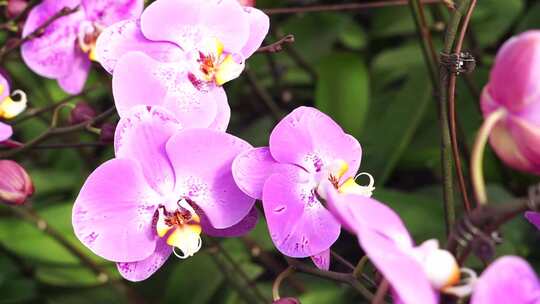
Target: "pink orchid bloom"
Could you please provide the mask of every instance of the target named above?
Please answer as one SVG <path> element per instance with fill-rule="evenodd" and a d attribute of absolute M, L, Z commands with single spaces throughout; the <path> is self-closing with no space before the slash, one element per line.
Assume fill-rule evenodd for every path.
<path fill-rule="evenodd" d="M 72 221 L 75 233 L 79 240 L 97 255 L 117 263 L 118 269 L 123 277 L 132 281 L 143 281 L 158 270 L 172 253 L 181 258 L 187 258 L 195 254 L 202 246 L 201 233 L 213 236 L 239 236 L 251 230 L 257 222 L 257 212 L 254 208 L 255 200 L 246 195 L 235 185 L 231 170 L 231 165 L 236 155 L 252 147 L 242 140 L 226 133 L 208 129 L 185 129 L 172 113 L 159 106 L 152 107 L 138 106 L 120 120 L 115 135 L 115 158 L 106 162 L 96 169 L 86 180 L 74 205 Z"/>
<path fill-rule="evenodd" d="M 71 94 L 76 94 L 81 92 L 86 81 L 91 65 L 91 60 L 95 60 L 95 46 L 96 40 L 102 30 L 106 27 L 121 20 L 137 18 L 143 9 L 144 0 L 44 0 L 31 10 L 24 26 L 22 36 L 28 36 L 63 8 L 79 8 L 76 12 L 60 18 L 47 27 L 42 35 L 26 42 L 20 47 L 23 59 L 30 69 L 44 77 L 55 79 L 64 91 Z"/>
<path fill-rule="evenodd" d="M 122 117 L 134 105 L 161 105 L 173 112 L 188 127 L 208 127 L 220 130 L 226 130 L 230 117 L 230 108 L 222 85 L 238 76 L 244 68 L 244 61 L 254 53 L 261 44 L 269 29 L 269 18 L 261 11 L 254 8 L 243 7 L 235 0 L 208 1 L 190 0 L 157 0 L 145 9 L 140 19 L 120 22 L 106 29 L 99 38 L 97 44 L 97 54 L 98 60 L 106 70 L 113 74 L 113 91 L 117 109 Z"/>
<path fill-rule="evenodd" d="M 536 174 L 540 174 L 540 150 L 536 147 L 540 146 L 540 85 L 538 81 L 540 77 L 540 31 L 532 30 L 513 37 L 502 46 L 496 57 L 494 65 L 491 71 L 489 83 L 484 88 L 481 99 L 482 110 L 485 118 L 498 112 L 503 116 L 495 126 L 490 135 L 490 142 L 497 155 L 507 164 L 517 169 Z"/>
<path fill-rule="evenodd" d="M 338 239 L 340 232 L 340 225 L 319 200 L 320 192 L 319 184 L 329 179 L 334 186 L 344 192 L 351 191 L 371 196 L 372 186 L 364 187 L 356 185 L 354 177 L 360 165 L 361 149 L 359 142 L 352 136 L 344 132 L 342 128 L 328 116 L 314 108 L 301 107 L 296 109 L 277 124 L 270 136 L 269 147 L 251 149 L 240 154 L 233 163 L 233 175 L 240 189 L 253 198 L 262 199 L 265 214 L 272 239 L 279 251 L 288 256 L 297 258 L 310 257 L 319 268 L 328 269 L 330 261 L 330 247 Z"/>

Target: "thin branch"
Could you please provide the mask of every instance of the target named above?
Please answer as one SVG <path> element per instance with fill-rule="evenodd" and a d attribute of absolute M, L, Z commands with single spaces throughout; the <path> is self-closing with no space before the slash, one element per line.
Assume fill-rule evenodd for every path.
<path fill-rule="evenodd" d="M 264 12 L 269 15 L 288 14 L 306 13 L 315 12 L 350 11 L 354 11 L 375 8 L 387 7 L 392 6 L 403 6 L 407 5 L 408 1 L 406 0 L 387 0 L 385 1 L 376 1 L 364 3 L 351 3 L 323 5 L 313 6 L 295 7 L 275 8 L 263 9 Z M 425 4 L 432 4 L 441 3 L 441 0 L 423 0 L 422 3 Z"/>
<path fill-rule="evenodd" d="M 285 257 L 290 266 L 294 267 L 298 271 L 334 281 L 345 283 L 349 285 L 353 288 L 364 297 L 369 300 L 373 300 L 373 294 L 354 277 L 352 273 L 345 273 L 330 271 L 325 271 L 305 264 L 300 261 L 291 258 Z"/>
<path fill-rule="evenodd" d="M 273 117 L 276 122 L 280 120 L 283 116 L 281 110 L 276 102 L 268 91 L 260 84 L 255 75 L 251 70 L 247 69 L 244 72 L 246 80 L 251 87 L 253 91 L 264 103 L 268 108 Z"/>
<path fill-rule="evenodd" d="M 443 197 L 444 201 L 445 217 L 447 233 L 449 233 L 454 224 L 455 220 L 454 192 L 452 166 L 452 143 L 448 111 L 448 93 L 450 74 L 453 74 L 446 68 L 440 68 L 439 113 L 441 131 L 441 160 L 443 176 Z M 456 35 L 465 9 L 467 8 L 468 0 L 462 0 L 456 10 L 453 11 L 451 18 L 447 26 L 444 42 L 443 53 L 448 55 L 451 51 L 456 39 Z"/>
<path fill-rule="evenodd" d="M 0 158 L 10 158 L 17 154 L 25 151 L 39 144 L 48 138 L 55 135 L 59 135 L 71 133 L 84 130 L 89 126 L 105 119 L 114 113 L 116 108 L 112 107 L 107 110 L 99 115 L 88 121 L 83 123 L 71 126 L 57 128 L 51 127 L 30 141 L 24 144 L 23 146 L 6 151 L 0 152 Z"/>
<path fill-rule="evenodd" d="M 457 73 L 450 73 L 448 81 L 448 96 L 449 116 L 451 136 L 452 151 L 459 183 L 460 190 L 466 211 L 470 213 L 471 207 L 470 203 L 462 167 L 457 136 L 456 118 L 455 99 L 455 94 L 457 77 Z M 467 0 L 468 8 L 462 23 L 460 33 L 455 45 L 454 52 L 456 54 L 461 54 L 462 47 L 470 20 L 476 4 L 476 0 Z"/>
<path fill-rule="evenodd" d="M 288 34 L 288 35 L 269 45 L 263 46 L 259 48 L 256 52 L 259 53 L 274 53 L 279 52 L 283 50 L 284 44 L 291 44 L 295 42 L 295 38 L 293 34 Z"/>

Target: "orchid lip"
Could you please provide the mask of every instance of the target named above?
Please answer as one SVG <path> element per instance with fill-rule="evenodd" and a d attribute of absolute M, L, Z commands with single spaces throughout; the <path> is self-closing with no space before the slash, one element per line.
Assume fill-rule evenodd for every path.
<path fill-rule="evenodd" d="M 163 205 L 158 205 L 158 216 L 156 224 L 156 231 L 158 236 L 166 239 L 167 244 L 173 247 L 173 252 L 179 259 L 185 259 L 192 256 L 202 248 L 202 240 L 200 236 L 202 229 L 200 223 L 200 217 L 189 203 L 189 199 L 183 198 L 177 202 L 177 209 L 170 211 Z"/>

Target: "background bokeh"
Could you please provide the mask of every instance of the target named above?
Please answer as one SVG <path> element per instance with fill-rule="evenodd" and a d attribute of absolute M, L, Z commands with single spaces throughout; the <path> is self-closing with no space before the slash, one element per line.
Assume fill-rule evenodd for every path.
<path fill-rule="evenodd" d="M 402 6 L 340 12 L 271 15 L 271 33 L 266 42 L 270 43 L 287 34 L 295 34 L 296 42 L 278 54 L 256 54 L 248 62 L 246 72 L 238 79 L 225 86 L 233 112 L 229 132 L 245 139 L 255 146 L 266 145 L 270 131 L 280 117 L 300 105 L 315 106 L 329 114 L 360 141 L 364 152 L 360 171 L 372 173 L 376 181 L 374 196 L 397 210 L 418 242 L 431 238 L 445 239 L 440 169 L 440 141 L 436 100 L 422 52 L 410 7 Z M 272 281 L 288 264 L 273 247 L 262 217 L 257 229 L 244 238 L 221 240 L 219 246 L 206 240 L 202 251 L 188 260 L 170 259 L 158 273 L 142 283 L 128 283 L 121 280 L 113 265 L 93 255 L 74 236 L 71 224 L 71 207 L 87 175 L 101 163 L 113 156 L 111 144 L 80 148 L 50 149 L 50 145 L 98 141 L 97 136 L 89 132 L 76 132 L 52 137 L 43 143 L 43 147 L 18 154 L 14 158 L 26 168 L 33 179 L 36 191 L 29 204 L 51 226 L 98 264 L 110 269 L 115 276 L 106 282 L 36 226 L 15 216 L 9 208 L 0 205 L 0 303 L 229 303 L 253 303 L 249 299 L 256 296 L 255 288 L 270 300 Z M 466 39 L 466 48 L 478 59 L 476 72 L 458 81 L 457 108 L 463 150 L 468 153 L 481 122 L 478 96 L 485 83 L 497 49 L 510 36 L 532 28 L 540 28 L 540 2 L 532 0 L 488 0 L 479 2 L 472 19 L 470 34 Z M 30 103 L 29 113 L 68 98 L 53 81 L 41 78 L 27 69 L 16 51 L 1 64 L 13 78 L 12 88 L 25 90 Z M 283 285 L 281 295 L 297 296 L 305 304 L 334 303 L 361 303 L 361 299 L 345 285 L 298 273 Z M 525 194 L 528 186 L 540 180 L 535 177 L 522 174 L 504 166 L 488 148 L 484 164 L 491 202 L 504 202 Z M 517 218 L 502 229 L 504 241 L 498 248 L 497 255 L 514 254 L 527 258 L 537 270 L 540 266 L 539 233 L 522 218 Z M 100 112 L 113 105 L 110 76 L 95 63 L 84 94 L 70 98 L 70 103 L 85 101 Z M 26 142 L 45 131 L 50 123 L 52 111 L 48 111 L 25 121 L 25 113 L 15 121 L 16 140 Z M 436 48 L 440 51 L 445 22 L 449 15 L 444 4 L 424 6 Z M 355 238 L 345 232 L 333 249 L 354 264 L 363 254 Z M 293 1 L 257 0 L 257 8 L 313 5 L 329 3 L 345 3 L 338 1 Z M 4 45 L 13 33 L 0 31 L 0 44 Z M 68 125 L 69 109 L 63 109 L 61 125 Z M 472 258 L 467 262 L 470 267 L 483 267 L 479 260 Z M 333 270 L 345 271 L 344 266 L 333 260 Z M 247 277 L 239 275 L 238 266 Z"/>

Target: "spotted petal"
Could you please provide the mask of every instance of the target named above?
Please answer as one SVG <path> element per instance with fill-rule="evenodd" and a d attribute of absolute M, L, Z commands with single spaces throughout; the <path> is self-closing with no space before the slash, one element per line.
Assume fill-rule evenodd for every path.
<path fill-rule="evenodd" d="M 91 61 L 89 60 L 87 55 L 80 50 L 75 50 L 76 56 L 72 64 L 71 69 L 68 74 L 62 77 L 58 78 L 58 83 L 61 88 L 66 92 L 70 94 L 76 94 L 80 93 L 83 89 L 87 79 L 91 66 Z"/>
<path fill-rule="evenodd" d="M 130 281 L 137 282 L 145 280 L 155 273 L 165 263 L 172 252 L 172 248 L 166 244 L 165 238 L 160 238 L 157 242 L 156 247 L 154 253 L 144 260 L 133 262 L 121 263 L 117 263 L 117 268 L 121 275 L 126 279 Z"/>
<path fill-rule="evenodd" d="M 248 215 L 238 223 L 228 228 L 222 229 L 217 229 L 213 227 L 207 217 L 202 212 L 201 219 L 201 223 L 203 230 L 203 232 L 207 235 L 215 237 L 239 237 L 244 235 L 250 232 L 256 226 L 258 219 L 258 212 L 256 208 L 252 208 Z"/>
<path fill-rule="evenodd" d="M 240 4 L 235 0 L 210 1 L 188 0 L 160 0 L 153 3 L 146 8 L 141 17 L 142 30 L 146 38 L 156 41 L 168 41 L 176 43 L 186 51 L 202 44 L 203 40 L 208 37 L 218 38 L 224 45 L 226 51 L 233 53 L 239 53 L 248 41 L 250 29 L 248 18 Z"/>
<path fill-rule="evenodd" d="M 180 61 L 182 57 L 182 53 L 179 47 L 172 43 L 166 42 L 158 42 L 149 40 L 144 37 L 140 29 L 140 20 L 125 20 L 116 23 L 106 28 L 99 36 L 96 43 L 96 49 L 97 59 L 108 72 L 112 73 L 116 64 L 121 57 L 131 51 L 140 51 L 160 62 L 169 62 Z"/>
<path fill-rule="evenodd" d="M 337 159 L 341 159 L 349 164 L 349 171 L 344 175 L 343 180 L 355 175 L 359 167 L 361 156 L 361 147 L 357 140 L 343 132 L 341 127 L 337 124 L 328 116 L 314 108 L 306 107 L 299 107 L 284 118 L 273 130 L 270 137 L 270 151 L 275 160 L 282 163 L 296 164 L 311 172 L 319 171 L 321 165 L 328 165 Z"/>
<path fill-rule="evenodd" d="M 107 0 L 82 0 L 82 5 L 86 14 L 86 19 L 93 21 L 104 27 L 111 25 L 116 22 L 123 20 L 137 18 L 139 17 L 143 10 L 144 4 L 144 0 L 117 0 L 113 1 Z"/>
<path fill-rule="evenodd" d="M 232 176 L 231 167 L 234 158 L 240 153 L 251 148 L 249 144 L 242 140 L 229 134 L 208 129 L 191 129 L 175 134 L 166 145 L 167 153 L 174 169 L 176 177 L 176 194 L 190 198 L 205 213 L 213 227 L 220 229 L 228 228 L 240 222 L 251 210 L 254 204 L 255 200 L 244 194 L 236 185 Z"/>
<path fill-rule="evenodd" d="M 261 148 L 256 148 L 248 150 L 238 155 L 234 161 L 232 166 L 232 170 L 235 181 L 240 189 L 250 196 L 257 199 L 262 199 L 263 195 L 263 190 L 264 184 L 270 175 L 274 173 L 281 172 L 285 173 L 290 168 L 295 166 L 287 164 L 282 164 L 275 161 L 271 156 L 269 148 L 265 147 Z"/>
<path fill-rule="evenodd" d="M 89 176 L 82 188 L 76 200 L 73 208 L 72 221 L 75 234 L 81 242 L 96 254 L 108 260 L 119 262 L 133 262 L 145 259 L 154 252 L 156 245 L 156 236 L 153 228 L 152 221 L 159 197 L 146 182 L 141 168 L 136 162 L 125 159 L 115 159 L 104 163 Z"/>
<path fill-rule="evenodd" d="M 21 48 L 22 57 L 26 64 L 35 72 L 45 77 L 54 78 L 58 78 L 67 76 L 71 70 L 77 55 L 75 45 L 77 38 L 78 24 L 84 19 L 84 13 L 80 8 L 77 12 L 60 18 L 47 27 L 43 34 L 39 37 L 24 43 Z M 74 8 L 80 4 L 80 0 L 45 0 L 31 10 L 25 23 L 22 35 L 24 38 L 30 34 L 55 14 L 65 7 Z"/>
<path fill-rule="evenodd" d="M 291 257 L 309 257 L 320 253 L 328 249 L 338 239 L 340 232 L 340 225 L 330 213 L 319 201 L 313 191 L 315 186 L 311 184 L 309 176 L 300 168 L 296 168 L 296 175 L 276 173 L 270 176 L 265 183 L 263 191 L 263 206 L 272 240 L 277 248 L 284 254 Z"/>
<path fill-rule="evenodd" d="M 174 173 L 165 151 L 165 145 L 172 135 L 182 129 L 181 126 L 171 113 L 160 107 L 153 107 L 150 111 L 147 107 L 141 106 L 135 108 L 118 123 L 115 134 L 115 153 L 117 158 L 121 158 L 130 159 L 139 163 L 142 169 L 148 183 L 154 190 L 164 195 L 168 194 L 173 190 L 175 180 Z"/>
<path fill-rule="evenodd" d="M 207 91 L 198 90 L 189 80 L 184 70 L 176 64 L 167 64 L 159 62 L 140 52 L 131 52 L 122 57 L 116 66 L 113 76 L 113 92 L 117 109 L 122 117 L 133 107 L 137 105 L 145 105 L 149 106 L 160 105 L 175 114 L 176 118 L 187 128 L 205 128 L 213 125 L 217 117 L 218 104 L 226 102 L 226 96 L 222 88 L 211 88 Z M 225 121 L 215 125 L 221 129 Z"/>

